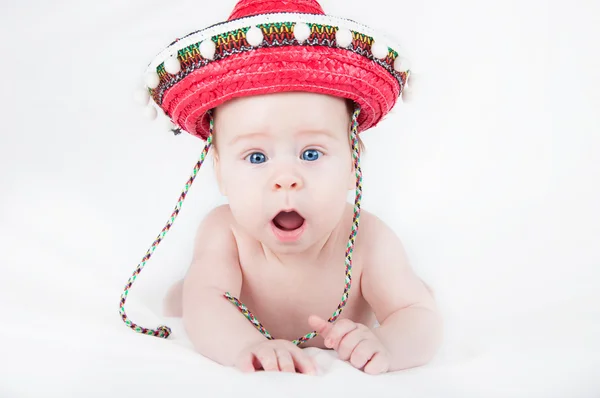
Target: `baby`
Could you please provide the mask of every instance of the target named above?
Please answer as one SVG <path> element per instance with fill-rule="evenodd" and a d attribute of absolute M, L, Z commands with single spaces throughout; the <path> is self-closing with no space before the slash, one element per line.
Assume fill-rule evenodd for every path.
<path fill-rule="evenodd" d="M 181 316 L 190 339 L 200 353 L 224 365 L 235 366 L 243 371 L 266 370 L 315 374 L 315 365 L 301 348 L 290 342 L 310 330 L 318 331 L 318 336 L 303 345 L 335 350 L 341 359 L 371 375 L 425 365 L 436 353 L 441 341 L 441 319 L 430 291 L 411 269 L 400 241 L 391 229 L 373 214 L 362 209 L 354 250 L 351 290 L 348 301 L 339 319 L 333 323 L 327 322 L 343 291 L 344 257 L 353 218 L 353 207 L 347 201 L 348 190 L 355 190 L 356 179 L 350 137 L 353 102 L 332 96 L 305 92 L 288 92 L 233 99 L 221 105 L 214 110 L 214 164 L 219 188 L 230 204 L 213 209 L 205 218 L 198 229 L 192 263 L 184 280 L 171 288 L 165 302 L 166 316 Z M 240 299 L 276 339 L 268 340 L 222 295 L 225 291 Z"/>
<path fill-rule="evenodd" d="M 218 185 L 229 204 L 210 211 L 198 229 L 192 263 L 185 278 L 169 290 L 165 303 L 166 315 L 181 316 L 190 340 L 200 353 L 222 364 L 248 371 L 263 370 L 315 374 L 315 365 L 300 347 L 309 346 L 335 350 L 340 358 L 366 373 L 376 374 L 423 365 L 433 358 L 441 342 L 441 319 L 430 289 L 413 273 L 399 239 L 385 223 L 360 207 L 361 185 L 359 134 L 377 125 L 401 99 L 406 102 L 412 80 L 410 67 L 400 48 L 382 33 L 348 19 L 327 15 L 316 0 L 239 0 L 228 19 L 175 40 L 154 58 L 145 71 L 145 86 L 137 95 L 149 117 L 156 117 L 159 109 L 172 132 L 186 132 L 207 142 L 169 221 L 141 261 L 121 294 L 120 315 L 126 326 L 139 333 L 167 339 L 172 332 L 166 325 L 151 330 L 134 323 L 125 312 L 125 303 L 131 286 L 177 217 L 188 190 L 211 147 Z M 348 191 L 357 189 L 354 207 L 347 202 Z"/>

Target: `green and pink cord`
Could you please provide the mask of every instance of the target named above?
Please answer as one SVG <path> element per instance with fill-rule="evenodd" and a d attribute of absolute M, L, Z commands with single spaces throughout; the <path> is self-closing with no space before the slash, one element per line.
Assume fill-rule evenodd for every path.
<path fill-rule="evenodd" d="M 172 226 L 180 211 L 189 190 L 209 151 L 212 144 L 214 121 L 211 113 L 210 118 L 210 129 L 205 146 L 178 200 L 175 208 L 165 226 L 152 244 L 128 281 L 121 296 L 119 313 L 126 326 L 139 333 L 168 339 L 172 330 L 167 326 L 162 325 L 154 329 L 147 329 L 136 324 L 130 320 L 125 311 L 125 303 L 130 289 L 158 246 Z M 352 153 L 356 178 L 356 187 L 352 228 L 348 242 L 345 257 L 345 286 L 340 303 L 328 321 L 332 323 L 338 319 L 347 303 L 352 281 L 352 259 L 356 236 L 358 231 L 360 214 L 360 204 L 362 196 L 362 173 L 360 165 L 360 157 L 358 135 L 358 119 L 361 109 L 357 106 L 352 116 L 352 125 L 350 136 L 352 143 Z M 267 339 L 275 339 L 241 301 L 226 292 L 223 296 L 234 305 Z M 299 345 L 317 336 L 317 332 L 313 331 L 291 342 Z"/>

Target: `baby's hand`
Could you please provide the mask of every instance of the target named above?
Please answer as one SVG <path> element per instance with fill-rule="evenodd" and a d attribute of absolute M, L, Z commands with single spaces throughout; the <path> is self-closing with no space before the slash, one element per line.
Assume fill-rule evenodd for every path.
<path fill-rule="evenodd" d="M 390 365 L 389 353 L 370 328 L 362 324 L 354 322 L 348 319 L 343 319 L 332 324 L 315 315 L 309 317 L 308 321 L 311 327 L 321 334 L 325 340 L 325 347 L 332 348 L 338 353 L 339 358 L 345 361 L 349 361 L 355 368 L 360 369 L 369 374 L 378 374 L 387 372 Z"/>
<path fill-rule="evenodd" d="M 284 340 L 266 340 L 251 346 L 240 353 L 235 363 L 235 367 L 244 372 L 251 372 L 262 369 L 266 371 L 278 371 L 294 373 L 296 372 L 312 375 L 316 375 L 316 366 L 312 359 L 300 348 L 291 342 Z"/>

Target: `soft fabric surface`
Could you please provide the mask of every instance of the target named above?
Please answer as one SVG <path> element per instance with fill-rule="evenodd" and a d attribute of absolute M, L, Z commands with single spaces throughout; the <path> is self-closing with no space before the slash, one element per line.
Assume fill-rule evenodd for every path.
<path fill-rule="evenodd" d="M 161 300 L 169 286 L 183 276 L 190 261 L 194 231 L 205 213 L 224 201 L 218 194 L 210 161 L 201 171 L 176 222 L 132 289 L 127 308 L 129 317 L 146 327 L 168 324 L 175 334 L 168 340 L 139 335 L 125 327 L 118 315 L 118 300 L 128 278 L 166 221 L 203 145 L 194 136 L 175 136 L 144 120 L 131 95 L 142 83 L 142 72 L 152 57 L 174 38 L 226 18 L 236 2 L 130 0 L 82 1 L 4 3 L 0 15 L 2 59 L 0 170 L 0 397 L 152 397 L 269 396 L 480 397 L 600 398 L 600 187 L 599 63 L 590 37 L 598 37 L 598 2 L 522 1 L 486 1 L 372 2 L 322 0 L 324 11 L 387 29 L 407 49 L 423 79 L 412 106 L 399 107 L 375 129 L 364 134 L 367 151 L 363 160 L 364 189 L 363 206 L 389 223 L 402 239 L 415 270 L 435 291 L 446 320 L 446 339 L 441 351 L 431 365 L 376 377 L 367 376 L 336 359 L 333 353 L 312 349 L 323 370 L 319 377 L 266 373 L 244 375 L 215 364 L 193 351 L 178 320 L 164 320 L 160 315 Z"/>
<path fill-rule="evenodd" d="M 312 348 L 306 350 L 318 359 L 321 375 L 315 377 L 272 373 L 243 374 L 216 364 L 195 353 L 186 337 L 179 319 L 165 319 L 166 324 L 173 328 L 174 334 L 167 340 L 137 334 L 124 327 L 117 315 L 116 287 L 90 278 L 90 273 L 83 271 L 59 277 L 49 269 L 43 278 L 28 278 L 29 270 L 41 262 L 51 269 L 60 262 L 69 262 L 39 240 L 30 245 L 28 259 L 9 258 L 20 268 L 8 274 L 8 280 L 21 281 L 10 285 L 3 280 L 1 294 L 3 319 L 9 321 L 0 333 L 2 354 L 0 392 L 1 397 L 122 397 L 134 395 L 191 397 L 206 396 L 289 396 L 298 397 L 331 395 L 404 397 L 598 397 L 600 358 L 600 310 L 590 311 L 582 308 L 581 302 L 566 302 L 531 313 L 485 323 L 473 322 L 450 323 L 444 348 L 434 362 L 424 367 L 380 376 L 369 376 L 336 359 L 333 353 Z M 128 315 L 155 327 L 160 319 L 138 300 L 132 299 Z"/>

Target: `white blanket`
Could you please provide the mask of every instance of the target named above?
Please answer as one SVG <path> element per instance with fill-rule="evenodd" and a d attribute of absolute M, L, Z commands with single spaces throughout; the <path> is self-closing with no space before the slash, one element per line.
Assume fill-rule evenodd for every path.
<path fill-rule="evenodd" d="M 245 375 L 214 363 L 194 351 L 183 330 L 180 319 L 164 319 L 142 302 L 146 289 L 133 287 L 127 307 L 128 315 L 136 322 L 148 327 L 155 327 L 163 323 L 172 327 L 174 334 L 167 340 L 137 334 L 124 326 L 118 314 L 117 302 L 123 284 L 96 277 L 102 272 L 87 268 L 50 245 L 42 238 L 22 240 L 16 227 L 10 237 L 4 236 L 2 251 L 3 275 L 0 285 L 1 315 L 5 325 L 0 329 L 0 397 L 80 397 L 173 396 L 182 397 L 215 396 L 298 397 L 332 395 L 399 397 L 564 397 L 598 398 L 600 390 L 600 309 L 590 310 L 589 302 L 599 303 L 597 295 L 550 305 L 542 310 L 485 322 L 468 321 L 449 317 L 446 321 L 446 341 L 435 361 L 423 367 L 379 376 L 368 376 L 337 359 L 332 352 L 311 348 L 306 350 L 318 360 L 320 375 L 315 377 L 261 372 Z M 138 279 L 142 284 L 150 280 L 143 275 Z"/>

